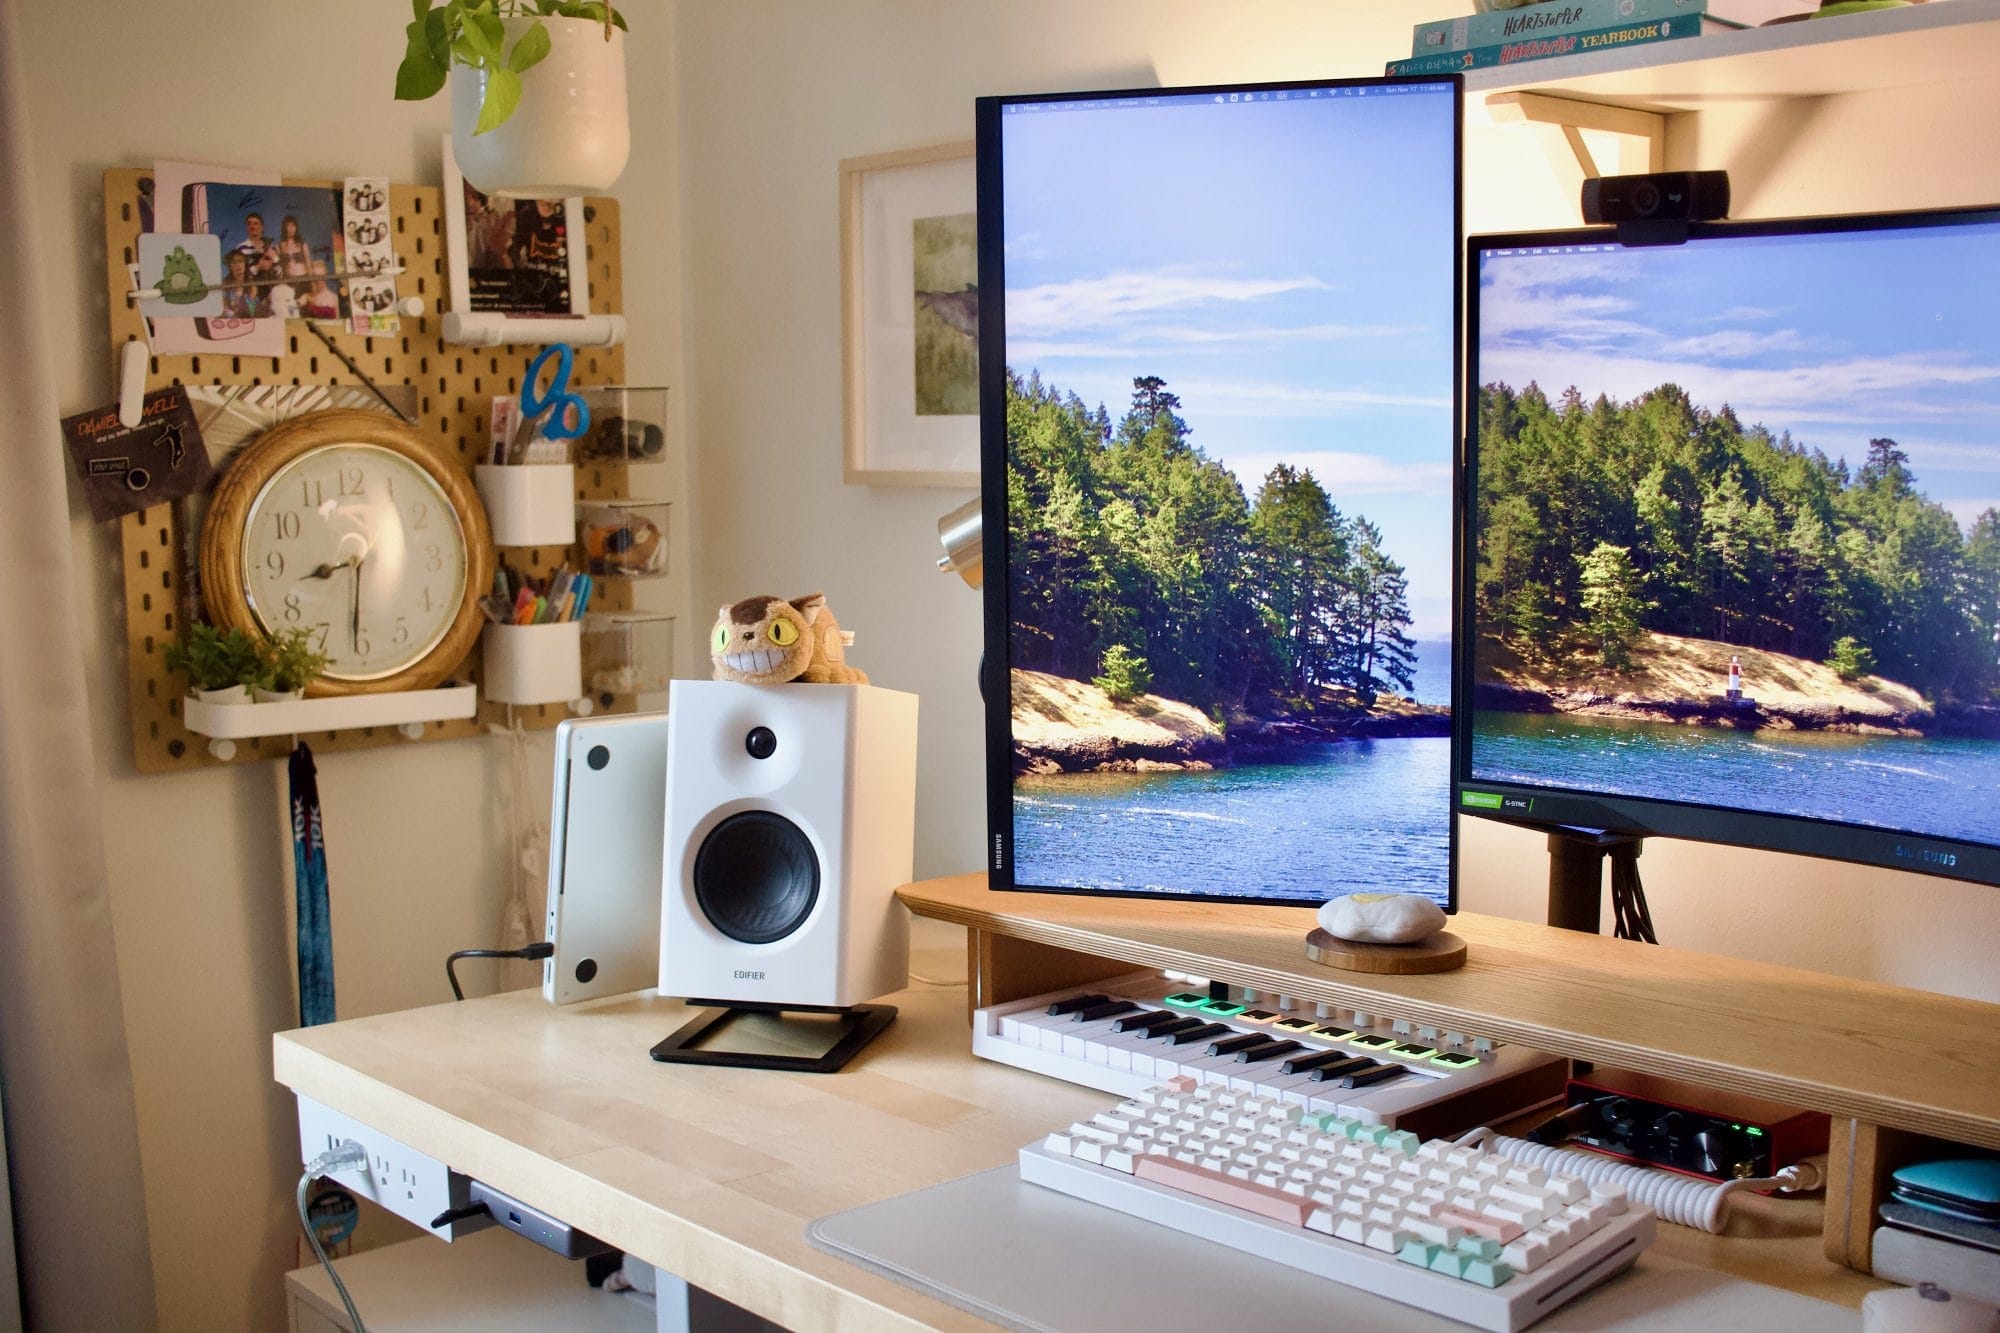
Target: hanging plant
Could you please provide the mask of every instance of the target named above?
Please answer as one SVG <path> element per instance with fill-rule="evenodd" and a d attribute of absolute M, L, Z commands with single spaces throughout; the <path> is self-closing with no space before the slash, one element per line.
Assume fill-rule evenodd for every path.
<path fill-rule="evenodd" d="M 545 59 L 552 48 L 544 18 L 584 19 L 603 24 L 607 42 L 613 28 L 626 29 L 625 17 L 603 0 L 413 0 L 415 19 L 406 27 L 407 51 L 397 72 L 395 96 L 400 100 L 425 100 L 443 90 L 454 63 L 478 72 L 485 86 L 473 134 L 485 134 L 509 120 L 522 97 L 521 75 Z M 525 26 L 515 25 L 511 35 L 502 20 L 531 19 Z"/>

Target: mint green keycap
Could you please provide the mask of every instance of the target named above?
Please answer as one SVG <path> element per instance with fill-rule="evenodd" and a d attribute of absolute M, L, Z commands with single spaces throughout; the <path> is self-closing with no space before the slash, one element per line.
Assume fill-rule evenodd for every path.
<path fill-rule="evenodd" d="M 1388 1134 L 1381 1140 L 1382 1145 L 1406 1154 L 1415 1154 L 1421 1146 L 1421 1140 L 1415 1135 L 1406 1131 L 1395 1131 Z"/>
<path fill-rule="evenodd" d="M 1429 1266 L 1431 1271 L 1440 1273 L 1453 1278 L 1463 1277 L 1464 1266 L 1472 1261 L 1468 1256 L 1438 1247 L 1439 1252 L 1434 1256 Z"/>
<path fill-rule="evenodd" d="M 1468 1234 L 1461 1238 L 1456 1251 L 1469 1259 L 1496 1261 L 1500 1258 L 1501 1248 L 1499 1242 L 1489 1237 L 1482 1237 Z"/>
<path fill-rule="evenodd" d="M 1490 1288 L 1496 1288 L 1511 1279 L 1514 1275 L 1512 1268 L 1503 1262 L 1474 1259 L 1468 1259 L 1460 1276 L 1464 1280 Z"/>
<path fill-rule="evenodd" d="M 1408 1239 L 1404 1244 L 1397 1256 L 1400 1260 L 1418 1267 L 1428 1269 L 1439 1254 L 1443 1252 L 1442 1246 L 1416 1239 Z"/>

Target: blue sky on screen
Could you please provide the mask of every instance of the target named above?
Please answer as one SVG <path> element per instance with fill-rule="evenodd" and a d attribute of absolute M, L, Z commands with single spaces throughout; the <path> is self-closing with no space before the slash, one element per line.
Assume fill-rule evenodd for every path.
<path fill-rule="evenodd" d="M 1008 363 L 1119 417 L 1130 406 L 1133 378 L 1157 374 L 1180 399 L 1196 445 L 1235 472 L 1249 498 L 1275 462 L 1311 469 L 1344 514 L 1362 514 L 1381 526 L 1389 554 L 1407 568 L 1416 638 L 1449 637 L 1454 211 L 1451 97 L 1443 92 L 1310 96 L 1293 89 L 1285 100 L 1229 104 L 1206 99 L 1113 109 L 1025 112 L 1003 116 Z"/>
<path fill-rule="evenodd" d="M 1739 418 L 1859 467 L 1872 437 L 1892 437 L 1907 453 L 1920 491 L 1949 508 L 1964 526 L 2000 498 L 2000 224 L 1984 223 L 1857 234 L 1708 240 L 1673 248 L 1486 256 L 1479 276 L 1478 377 L 1518 388 L 1533 380 L 1553 399 L 1573 384 L 1590 400 L 1600 393 L 1625 402 L 1666 381 L 1680 384 L 1699 407 L 1732 406 Z"/>

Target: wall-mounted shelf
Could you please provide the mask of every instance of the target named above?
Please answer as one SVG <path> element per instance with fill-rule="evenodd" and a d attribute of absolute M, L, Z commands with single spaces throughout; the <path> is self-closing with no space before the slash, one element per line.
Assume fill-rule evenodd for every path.
<path fill-rule="evenodd" d="M 474 718 L 478 709 L 477 688 L 470 684 L 450 684 L 433 689 L 255 703 L 215 704 L 190 696 L 181 700 L 182 722 L 188 731 L 210 739 L 209 750 L 227 749 L 217 758 L 231 758 L 235 740 L 393 726 L 407 739 L 420 739 L 426 724 Z"/>
<path fill-rule="evenodd" d="M 1525 88 L 1574 99 L 1672 113 L 1737 103 L 1830 95 L 1965 80 L 1987 80 L 2000 65 L 2000 0 L 1940 0 L 1928 4 L 1743 30 L 1468 72 L 1464 81 L 1469 94 Z"/>

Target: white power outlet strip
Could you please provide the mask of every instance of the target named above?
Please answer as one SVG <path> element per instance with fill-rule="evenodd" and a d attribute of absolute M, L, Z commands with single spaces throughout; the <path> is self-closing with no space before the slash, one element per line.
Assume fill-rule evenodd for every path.
<path fill-rule="evenodd" d="M 469 1205 L 469 1179 L 438 1161 L 354 1119 L 303 1096 L 297 1097 L 302 1163 L 310 1163 L 344 1140 L 357 1141 L 367 1153 L 367 1167 L 345 1167 L 328 1172 L 326 1178 L 337 1182 L 358 1196 L 375 1202 L 447 1242 L 494 1224 L 485 1213 L 433 1227 L 432 1222 L 446 1212 Z"/>

